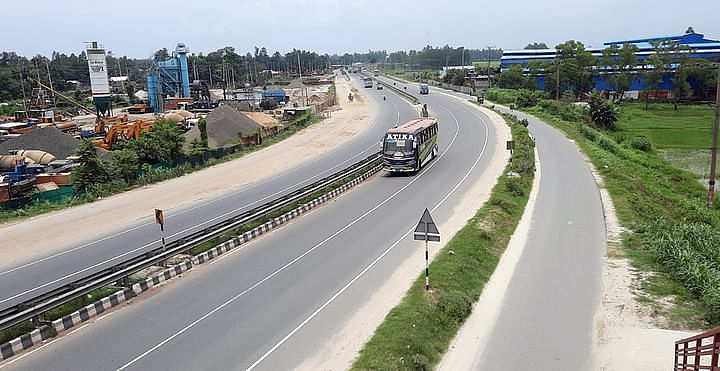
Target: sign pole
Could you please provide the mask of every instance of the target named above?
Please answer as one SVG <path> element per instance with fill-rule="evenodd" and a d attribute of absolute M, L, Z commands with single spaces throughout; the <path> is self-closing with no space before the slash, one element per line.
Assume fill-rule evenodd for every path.
<path fill-rule="evenodd" d="M 426 272 L 425 279 L 425 287 L 426 291 L 429 291 L 429 258 L 428 245 L 428 241 L 426 237 L 425 242 L 425 259 L 426 265 L 425 274 Z M 427 233 L 426 231 L 426 235 L 427 237 Z"/>
<path fill-rule="evenodd" d="M 166 249 L 165 235 L 164 230 L 164 224 L 161 224 L 161 235 L 162 251 L 164 252 Z"/>
<path fill-rule="evenodd" d="M 438 242 L 440 241 L 440 234 L 428 210 L 426 208 L 414 231 L 414 240 L 421 240 L 425 242 L 425 290 L 429 292 L 429 248 L 428 243 L 429 241 Z"/>
<path fill-rule="evenodd" d="M 164 228 L 164 215 L 163 210 L 159 209 L 155 209 L 155 214 L 156 224 L 160 224 L 161 233 L 161 237 L 162 249 L 163 253 L 166 249 L 165 237 Z"/>

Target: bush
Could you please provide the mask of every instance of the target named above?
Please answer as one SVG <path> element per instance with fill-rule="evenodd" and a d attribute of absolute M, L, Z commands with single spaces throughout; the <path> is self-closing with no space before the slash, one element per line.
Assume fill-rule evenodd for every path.
<path fill-rule="evenodd" d="M 524 192 L 523 188 L 523 184 L 520 178 L 508 178 L 507 181 L 506 185 L 506 189 L 508 192 L 514 196 L 519 197 L 523 196 Z"/>
<path fill-rule="evenodd" d="M 530 90 L 526 89 L 519 89 L 516 94 L 515 103 L 518 108 L 522 108 L 535 106 L 541 99 L 545 98 L 545 93 L 541 91 Z"/>
<path fill-rule="evenodd" d="M 510 89 L 488 88 L 485 92 L 485 98 L 493 102 L 503 104 L 515 103 L 517 91 Z"/>
<path fill-rule="evenodd" d="M 470 297 L 463 292 L 458 290 L 451 290 L 449 291 L 440 293 L 438 299 L 438 307 L 448 320 L 452 322 L 459 323 L 463 321 L 471 311 L 473 302 Z"/>
<path fill-rule="evenodd" d="M 547 113 L 554 116 L 558 117 L 563 120 L 573 122 L 579 121 L 583 118 L 584 112 L 582 107 L 569 103 L 546 99 L 543 99 L 538 102 L 538 107 Z"/>
<path fill-rule="evenodd" d="M 589 107 L 589 114 L 592 121 L 597 127 L 606 130 L 611 131 L 615 131 L 615 123 L 617 122 L 620 110 L 618 106 L 611 100 L 607 100 L 597 93 L 593 92 L 590 96 Z"/>
<path fill-rule="evenodd" d="M 637 136 L 632 139 L 631 143 L 631 147 L 638 150 L 645 152 L 648 152 L 652 150 L 652 145 L 649 139 L 643 136 Z"/>

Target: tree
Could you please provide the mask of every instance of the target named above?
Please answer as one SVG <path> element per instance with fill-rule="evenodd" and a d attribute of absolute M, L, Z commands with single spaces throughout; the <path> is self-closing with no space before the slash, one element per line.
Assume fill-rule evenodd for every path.
<path fill-rule="evenodd" d="M 692 60 L 688 60 L 686 71 L 689 79 L 695 80 L 695 91 L 692 93 L 697 97 L 705 97 L 706 91 L 713 88 L 716 81 L 715 74 L 713 71 L 713 67 L 711 63 L 704 59 L 696 59 Z"/>
<path fill-rule="evenodd" d="M 619 107 L 611 100 L 604 99 L 597 91 L 590 94 L 589 107 L 589 112 L 592 122 L 599 128 L 610 131 L 615 130 L 615 123 L 617 122 L 619 113 Z"/>
<path fill-rule="evenodd" d="M 550 67 L 546 77 L 546 91 L 559 96 L 557 89 L 559 84 L 560 91 L 571 90 L 575 96 L 588 92 L 593 88 L 593 72 L 591 68 L 595 65 L 595 58 L 590 52 L 586 51 L 583 43 L 577 41 L 572 40 L 556 45 L 556 57 L 554 62 L 554 66 Z"/>
<path fill-rule="evenodd" d="M 525 76 L 523 73 L 522 67 L 516 65 L 510 67 L 506 72 L 501 73 L 497 80 L 498 86 L 502 88 L 515 89 L 527 88 L 528 89 L 534 89 L 535 85 L 534 78 L 529 76 Z"/>
<path fill-rule="evenodd" d="M 170 56 L 169 52 L 167 48 L 163 48 L 158 50 L 154 53 L 154 58 L 155 60 L 159 60 L 161 61 L 166 60 L 170 58 Z"/>
<path fill-rule="evenodd" d="M 200 132 L 200 135 L 201 143 L 204 148 L 208 148 L 208 141 L 207 126 L 207 122 L 205 117 L 203 117 L 199 119 L 198 124 L 198 128 Z"/>
<path fill-rule="evenodd" d="M 630 89 L 632 82 L 635 78 L 634 70 L 638 63 L 636 55 L 638 48 L 633 44 L 625 43 L 621 49 L 616 43 L 603 50 L 603 58 L 600 65 L 605 68 L 605 78 L 609 86 L 613 88 L 617 96 L 618 101 L 622 100 L 626 91 Z"/>
<path fill-rule="evenodd" d="M 75 152 L 80 157 L 79 161 L 80 165 L 73 171 L 74 182 L 74 186 L 77 191 L 87 192 L 94 185 L 108 182 L 110 179 L 110 173 L 106 166 L 98 156 L 96 147 L 90 140 L 85 140 L 77 147 Z"/>
<path fill-rule="evenodd" d="M 547 45 L 543 42 L 532 42 L 534 43 L 529 43 L 528 45 L 523 48 L 526 50 L 533 50 L 548 49 Z"/>
<path fill-rule="evenodd" d="M 121 149 L 129 149 L 135 152 L 138 156 L 140 162 L 150 164 L 170 162 L 182 154 L 182 149 L 185 139 L 181 129 L 177 124 L 171 121 L 161 120 L 156 122 L 153 132 L 149 132 L 143 133 L 140 139 L 136 140 L 132 139 L 119 143 L 118 147 Z"/>
<path fill-rule="evenodd" d="M 654 91 L 656 95 L 659 87 L 663 80 L 664 72 L 664 64 L 659 55 L 657 53 L 652 55 L 645 61 L 645 65 L 650 67 L 643 74 L 646 96 L 645 109 L 648 109 L 649 96 L 649 92 Z"/>
<path fill-rule="evenodd" d="M 137 170 L 139 166 L 139 159 L 137 153 L 127 148 L 124 149 L 113 151 L 112 156 L 109 161 L 112 172 L 117 176 L 123 179 L 129 184 L 135 179 Z"/>

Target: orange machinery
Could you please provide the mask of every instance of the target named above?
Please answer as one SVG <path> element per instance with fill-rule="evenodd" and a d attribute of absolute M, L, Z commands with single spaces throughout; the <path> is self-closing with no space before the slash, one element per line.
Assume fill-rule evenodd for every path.
<path fill-rule="evenodd" d="M 150 132 L 154 130 L 154 121 L 149 121 L 137 120 L 133 123 L 113 125 L 109 128 L 104 138 L 99 139 L 92 141 L 95 146 L 109 150 L 118 140 L 139 139 L 143 132 Z"/>

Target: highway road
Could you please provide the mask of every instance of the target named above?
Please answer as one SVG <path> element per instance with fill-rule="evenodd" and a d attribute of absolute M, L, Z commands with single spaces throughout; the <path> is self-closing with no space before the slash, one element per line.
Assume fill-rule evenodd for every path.
<path fill-rule="evenodd" d="M 385 104 L 380 105 L 367 130 L 334 150 L 274 177 L 249 185 L 210 201 L 205 200 L 179 209 L 166 211 L 166 223 L 167 239 L 171 241 L 208 226 L 230 215 L 245 211 L 332 173 L 379 150 L 378 142 L 386 129 L 396 124 L 400 118 L 414 115 L 415 111 L 399 97 L 389 94 Z M 62 249 L 58 252 L 11 267 L 0 270 L 0 309 L 7 308 L 52 288 L 59 287 L 88 274 L 116 264 L 123 260 L 161 246 L 159 230 L 152 217 L 152 200 L 148 200 L 148 217 L 131 225 L 120 227 L 92 241 L 84 241 Z"/>
<path fill-rule="evenodd" d="M 440 94 L 423 97 L 440 123 L 440 156 L 415 176 L 378 176 L 316 211 L 189 274 L 166 287 L 81 329 L 8 363 L 8 369 L 29 370 L 123 369 L 134 370 L 255 369 L 260 370 L 292 369 L 317 350 L 342 327 L 344 321 L 386 281 L 397 266 L 422 250 L 409 234 L 425 208 L 429 208 L 439 225 L 447 219 L 465 192 L 491 163 L 495 142 L 495 130 L 483 114 L 452 98 Z M 389 106 L 398 107 L 401 122 L 416 116 L 416 110 L 389 92 L 368 90 L 385 112 Z M 374 127 L 386 127 L 395 123 L 394 118 L 380 120 Z M 387 95 L 389 101 L 382 101 L 381 94 Z"/>
<path fill-rule="evenodd" d="M 606 248 L 606 231 L 599 191 L 589 167 L 576 146 L 555 129 L 534 117 L 497 105 L 497 109 L 529 120 L 529 131 L 536 138 L 537 150 L 542 172 L 526 245 L 511 278 L 496 321 L 489 325 L 491 329 L 487 342 L 482 349 L 453 349 L 454 352 L 467 352 L 474 355 L 471 363 L 446 365 L 445 369 L 506 370 L 530 369 L 535 370 L 591 370 L 594 315 L 601 298 L 602 263 Z M 448 95 L 471 98 L 463 94 L 444 91 Z"/>

